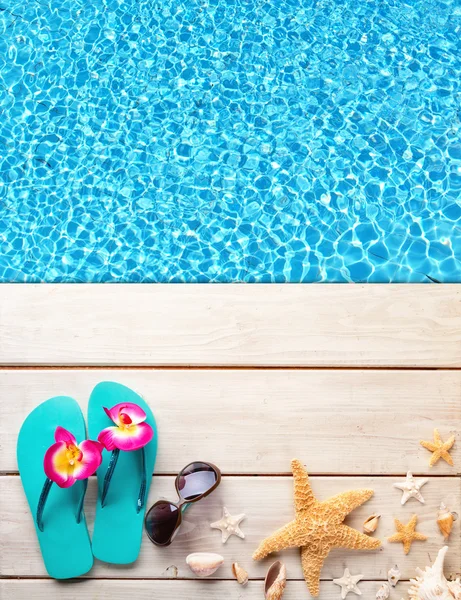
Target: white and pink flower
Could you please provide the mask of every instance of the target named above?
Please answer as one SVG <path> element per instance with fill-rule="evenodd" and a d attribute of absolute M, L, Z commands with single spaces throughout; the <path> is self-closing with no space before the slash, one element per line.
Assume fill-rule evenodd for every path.
<path fill-rule="evenodd" d="M 98 436 L 98 440 L 107 450 L 111 451 L 117 449 L 125 451 L 132 451 L 140 449 L 149 443 L 153 437 L 154 433 L 152 427 L 145 421 L 147 417 L 146 413 L 137 405 L 133 403 L 120 403 L 110 409 L 104 408 L 105 412 L 116 425 L 103 429 Z"/>
<path fill-rule="evenodd" d="M 102 453 L 103 447 L 101 443 L 90 440 L 85 440 L 78 444 L 73 434 L 58 425 L 55 432 L 55 443 L 46 452 L 44 459 L 44 468 L 46 476 L 60 487 L 65 488 L 71 487 L 77 480 L 83 480 L 93 475 L 100 465 L 102 461 Z"/>

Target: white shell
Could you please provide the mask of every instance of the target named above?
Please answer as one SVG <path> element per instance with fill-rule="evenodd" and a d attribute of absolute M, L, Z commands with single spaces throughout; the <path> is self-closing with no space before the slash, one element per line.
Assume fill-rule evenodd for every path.
<path fill-rule="evenodd" d="M 192 553 L 186 557 L 186 563 L 193 572 L 200 577 L 206 577 L 211 575 L 224 563 L 224 558 L 220 555 L 212 553 Z"/>
<path fill-rule="evenodd" d="M 410 600 L 461 600 L 461 584 L 459 579 L 452 582 L 448 582 L 443 572 L 444 561 L 448 546 L 444 546 L 439 552 L 433 566 L 427 567 L 424 571 L 417 569 L 418 576 L 414 579 L 410 580 L 412 585 L 409 590 L 409 596 Z"/>
<path fill-rule="evenodd" d="M 379 589 L 376 594 L 376 599 L 379 600 L 386 600 L 389 598 L 390 592 L 390 588 L 388 584 L 387 583 L 383 583 L 381 587 Z"/>
<path fill-rule="evenodd" d="M 396 564 L 395 566 L 391 568 L 388 572 L 388 580 L 389 584 L 393 587 L 395 587 L 400 579 L 401 575 L 401 573 Z"/>
<path fill-rule="evenodd" d="M 232 571 L 234 576 L 240 585 L 245 586 L 248 582 L 248 572 L 244 569 L 237 563 L 236 562 L 232 564 Z"/>

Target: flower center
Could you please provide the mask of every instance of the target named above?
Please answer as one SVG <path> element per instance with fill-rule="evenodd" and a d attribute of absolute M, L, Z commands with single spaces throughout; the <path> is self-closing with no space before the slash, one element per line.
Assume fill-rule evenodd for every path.
<path fill-rule="evenodd" d="M 119 416 L 120 421 L 121 423 L 121 427 L 124 429 L 128 429 L 132 423 L 132 419 L 128 415 L 124 413 L 120 413 Z"/>
<path fill-rule="evenodd" d="M 82 453 L 80 449 L 78 447 L 73 444 L 68 443 L 67 446 L 66 454 L 66 458 L 68 461 L 69 465 L 73 466 L 75 463 L 75 461 L 81 461 L 82 457 Z"/>

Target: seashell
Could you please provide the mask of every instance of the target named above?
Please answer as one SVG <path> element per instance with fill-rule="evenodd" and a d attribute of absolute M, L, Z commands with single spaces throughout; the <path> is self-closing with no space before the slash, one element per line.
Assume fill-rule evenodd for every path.
<path fill-rule="evenodd" d="M 401 575 L 401 573 L 396 564 L 395 566 L 388 571 L 388 580 L 389 584 L 393 587 L 395 587 L 400 579 Z"/>
<path fill-rule="evenodd" d="M 279 600 L 282 598 L 286 584 L 286 568 L 284 564 L 278 561 L 271 565 L 266 575 L 264 590 L 266 600 Z"/>
<path fill-rule="evenodd" d="M 381 515 L 376 514 L 372 514 L 367 518 L 363 524 L 363 531 L 368 534 L 373 532 L 377 529 Z"/>
<path fill-rule="evenodd" d="M 212 553 L 192 553 L 186 557 L 186 562 L 192 572 L 201 577 L 206 577 L 211 575 L 224 563 L 224 558 L 220 555 Z"/>
<path fill-rule="evenodd" d="M 389 587 L 388 583 L 383 583 L 379 589 L 376 594 L 376 599 L 379 600 L 386 600 L 389 598 L 390 592 L 390 587 Z"/>
<path fill-rule="evenodd" d="M 235 578 L 237 579 L 238 583 L 244 586 L 248 583 L 248 574 L 246 570 L 242 568 L 239 564 L 235 562 L 235 563 L 232 564 L 232 571 Z"/>
<path fill-rule="evenodd" d="M 416 579 L 410 579 L 412 585 L 409 590 L 409 600 L 461 600 L 461 584 L 458 578 L 456 581 L 448 582 L 443 572 L 444 561 L 448 546 L 445 546 L 440 550 L 434 563 L 431 567 L 427 567 L 424 571 L 417 569 L 417 575 Z"/>
<path fill-rule="evenodd" d="M 449 538 L 455 519 L 453 514 L 447 509 L 446 505 L 442 502 L 439 509 L 438 514 L 437 523 L 441 532 L 443 534 L 445 541 Z"/>

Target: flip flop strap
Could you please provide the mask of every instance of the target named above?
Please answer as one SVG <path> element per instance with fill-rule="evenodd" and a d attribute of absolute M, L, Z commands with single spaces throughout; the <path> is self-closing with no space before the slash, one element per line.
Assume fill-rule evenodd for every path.
<path fill-rule="evenodd" d="M 112 452 L 108 467 L 104 478 L 102 494 L 101 495 L 101 507 L 104 508 L 106 499 L 112 478 L 118 459 L 120 453 L 120 449 L 114 449 Z M 137 514 L 141 511 L 145 504 L 145 499 L 147 487 L 146 462 L 145 459 L 145 450 L 143 446 L 140 450 L 141 452 L 141 469 L 142 473 L 141 478 L 141 483 L 136 505 Z"/>
<path fill-rule="evenodd" d="M 44 485 L 41 492 L 37 506 L 36 517 L 36 522 L 38 529 L 42 532 L 44 531 L 43 514 L 48 497 L 53 483 L 51 479 L 46 478 Z M 82 493 L 77 507 L 76 520 L 78 524 L 81 522 L 83 511 L 84 500 L 87 488 L 88 480 L 86 479 L 81 482 L 82 484 Z"/>

